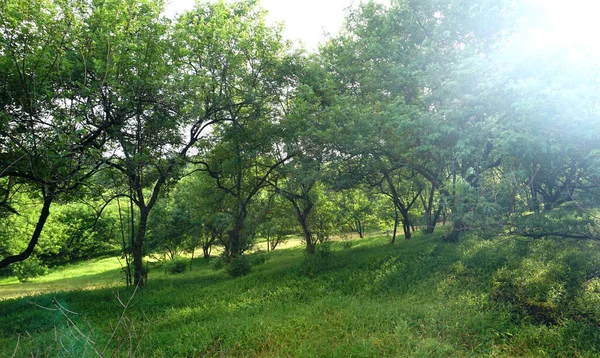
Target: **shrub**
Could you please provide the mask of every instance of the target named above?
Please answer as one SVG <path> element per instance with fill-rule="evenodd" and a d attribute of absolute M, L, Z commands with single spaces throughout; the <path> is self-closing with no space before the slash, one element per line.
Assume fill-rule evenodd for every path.
<path fill-rule="evenodd" d="M 249 259 L 251 266 L 255 266 L 263 264 L 267 262 L 269 258 L 268 256 L 262 253 L 258 253 L 249 257 Z"/>
<path fill-rule="evenodd" d="M 512 304 L 516 311 L 523 313 L 530 317 L 535 322 L 541 324 L 555 324 L 560 318 L 564 302 L 565 290 L 563 285 L 554 279 L 547 269 L 537 268 L 533 265 L 525 265 L 525 267 L 513 271 L 505 269 L 499 270 L 494 276 L 492 283 L 492 289 L 490 297 L 494 300 Z"/>
<path fill-rule="evenodd" d="M 237 256 L 239 257 L 232 258 L 226 268 L 228 274 L 234 277 L 239 277 L 247 275 L 251 271 L 251 266 L 249 260 L 244 256 Z"/>
<path fill-rule="evenodd" d="M 184 273 L 187 269 L 189 265 L 189 260 L 182 258 L 177 258 L 167 263 L 166 269 L 168 273 L 175 274 Z"/>
<path fill-rule="evenodd" d="M 212 264 L 212 266 L 213 270 L 217 271 L 223 269 L 226 265 L 226 260 L 227 260 L 225 256 L 221 255 L 216 258 Z"/>
<path fill-rule="evenodd" d="M 38 257 L 33 256 L 18 263 L 16 263 L 12 266 L 13 274 L 17 277 L 20 282 L 25 282 L 31 278 L 44 275 L 48 272 L 47 268 Z"/>
<path fill-rule="evenodd" d="M 305 258 L 301 263 L 299 271 L 300 275 L 308 277 L 313 278 L 322 273 L 326 271 L 330 268 L 331 258 L 332 255 L 331 248 L 329 241 L 318 246 L 314 254 L 305 254 Z"/>
<path fill-rule="evenodd" d="M 577 312 L 577 314 L 594 323 L 600 322 L 600 278 L 594 278 L 584 283 L 582 292 L 577 298 L 574 307 Z"/>

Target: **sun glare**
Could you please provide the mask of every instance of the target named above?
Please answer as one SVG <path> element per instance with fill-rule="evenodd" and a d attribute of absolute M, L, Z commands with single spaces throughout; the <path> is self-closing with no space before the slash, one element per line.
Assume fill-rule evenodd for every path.
<path fill-rule="evenodd" d="M 530 23 L 524 25 L 526 34 L 523 40 L 532 52 L 541 49 L 553 49 L 567 52 L 570 57 L 575 60 L 587 58 L 600 59 L 600 42 L 598 38 L 600 31 L 600 2 L 593 0 L 573 0 L 569 1 L 559 0 L 537 0 L 535 3 L 536 13 L 530 17 Z"/>

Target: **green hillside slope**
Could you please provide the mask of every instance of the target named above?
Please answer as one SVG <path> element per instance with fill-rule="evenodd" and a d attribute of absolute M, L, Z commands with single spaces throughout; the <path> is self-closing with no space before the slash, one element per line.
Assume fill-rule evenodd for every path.
<path fill-rule="evenodd" d="M 598 356 L 600 352 L 600 251 L 594 242 L 525 241 L 513 238 L 499 238 L 487 241 L 473 236 L 463 237 L 458 244 L 444 243 L 438 235 L 426 236 L 416 235 L 412 240 L 389 245 L 384 237 L 331 243 L 308 259 L 299 247 L 249 255 L 253 270 L 246 276 L 232 279 L 223 269 L 215 270 L 215 261 L 196 260 L 192 269 L 180 274 L 168 274 L 160 266 L 153 270 L 147 287 L 135 293 L 130 289 L 112 287 L 93 290 L 81 290 L 0 301 L 0 356 L 127 356 L 192 357 L 214 356 L 249 357 L 371 357 L 390 356 L 431 357 Z"/>

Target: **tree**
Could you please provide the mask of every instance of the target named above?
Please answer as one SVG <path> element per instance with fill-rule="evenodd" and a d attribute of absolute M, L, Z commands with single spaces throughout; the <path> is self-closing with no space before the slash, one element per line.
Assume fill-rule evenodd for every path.
<path fill-rule="evenodd" d="M 487 68 L 499 69 L 485 81 L 479 92 L 480 96 L 486 99 L 486 111 L 495 115 L 497 119 L 494 127 L 495 155 L 502 159 L 499 167 L 479 175 L 479 182 L 486 186 L 482 192 L 482 201 L 497 205 L 494 224 L 514 234 L 535 237 L 552 236 L 585 238 L 592 239 L 597 238 L 594 209 L 597 205 L 597 172 L 595 168 L 595 154 L 598 149 L 597 127 L 599 122 L 597 103 L 599 98 L 598 85 L 594 79 L 598 77 L 598 67 L 592 64 L 595 60 L 586 55 L 570 53 L 563 48 L 548 47 L 534 50 L 514 39 L 510 44 L 501 49 L 498 56 L 487 64 Z"/>
<path fill-rule="evenodd" d="M 282 132 L 279 123 L 281 116 L 281 101 L 284 97 L 288 80 L 285 72 L 286 48 L 276 30 L 267 26 L 264 20 L 264 13 L 251 2 L 228 6 L 222 3 L 206 5 L 183 17 L 181 26 L 185 28 L 189 36 L 185 41 L 190 48 L 188 63 L 193 72 L 206 73 L 203 61 L 214 62 L 218 69 L 207 71 L 214 79 L 197 84 L 211 93 L 219 94 L 220 101 L 214 104 L 219 110 L 208 108 L 218 120 L 213 122 L 211 134 L 198 145 L 199 153 L 194 162 L 212 177 L 215 186 L 227 196 L 227 201 L 231 203 L 227 212 L 233 223 L 227 234 L 226 254 L 231 258 L 241 255 L 248 247 L 250 237 L 246 222 L 250 205 L 259 192 L 268 185 L 268 181 L 275 174 L 275 169 L 287 161 L 293 155 L 283 151 L 281 145 Z M 213 56 L 199 59 L 194 57 L 212 49 L 220 52 Z M 205 27 L 209 31 L 214 31 L 213 36 L 208 36 L 201 30 Z M 210 96 L 199 103 L 211 101 Z"/>
<path fill-rule="evenodd" d="M 0 184 L 3 197 L 1 206 L 2 212 L 17 215 L 10 202 L 12 192 L 18 188 L 37 193 L 42 206 L 27 247 L 18 254 L 9 254 L 0 261 L 0 268 L 24 260 L 33 253 L 50 213 L 51 205 L 58 200 L 70 200 L 100 168 L 109 130 L 120 124 L 120 118 L 112 117 L 99 109 L 99 103 L 106 94 L 107 84 L 112 75 L 109 70 L 112 57 L 106 33 L 92 34 L 86 30 L 86 23 L 95 16 L 100 18 L 107 15 L 98 7 L 88 8 L 86 3 L 75 1 L 60 1 L 44 0 L 28 1 L 8 0 L 0 4 L 0 124 Z"/>
<path fill-rule="evenodd" d="M 384 184 L 383 192 L 390 196 L 402 218 L 406 237 L 410 236 L 410 210 L 424 191 L 430 196 L 424 200 L 428 231 L 433 231 L 442 203 L 453 213 L 459 214 L 452 206 L 452 178 L 458 175 L 468 176 L 469 168 L 478 168 L 477 161 L 487 154 L 490 166 L 499 165 L 489 156 L 487 131 L 483 131 L 494 120 L 480 107 L 465 106 L 466 95 L 462 91 L 470 82 L 461 83 L 467 71 L 475 78 L 482 73 L 468 68 L 474 62 L 484 62 L 493 51 L 495 43 L 514 25 L 511 21 L 517 9 L 510 3 L 491 1 L 485 6 L 473 6 L 471 1 L 442 1 L 433 0 L 416 3 L 412 1 L 398 1 L 388 7 L 371 2 L 360 5 L 349 13 L 343 32 L 321 50 L 339 85 L 338 90 L 347 102 L 346 110 L 341 112 L 338 121 L 341 134 L 337 136 L 340 150 L 352 160 L 347 166 L 364 177 L 368 183 Z M 433 209 L 435 196 L 439 197 L 438 210 Z M 397 193 L 398 189 L 404 190 L 405 200 Z M 455 224 L 463 223 L 460 217 L 455 216 Z"/>
<path fill-rule="evenodd" d="M 364 238 L 367 227 L 373 227 L 375 220 L 374 206 L 375 200 L 373 190 L 363 186 L 344 190 L 337 193 L 333 201 L 339 208 L 340 216 L 339 220 L 353 232 L 357 233 L 360 238 Z"/>
<path fill-rule="evenodd" d="M 218 242 L 223 243 L 225 234 L 229 225 L 229 221 L 225 213 L 225 209 L 228 204 L 225 200 L 224 194 L 218 191 L 213 184 L 211 178 L 203 171 L 193 173 L 182 180 L 175 189 L 172 195 L 173 206 L 178 211 L 182 218 L 180 226 L 184 228 L 183 232 L 187 237 L 188 243 L 187 247 L 193 250 L 198 246 L 202 247 L 204 258 L 209 259 L 212 246 Z"/>
<path fill-rule="evenodd" d="M 323 133 L 326 127 L 327 107 L 323 92 L 318 88 L 319 82 L 326 79 L 313 72 L 308 66 L 303 68 L 305 76 L 298 76 L 298 82 L 289 107 L 286 112 L 283 122 L 285 133 L 283 140 L 285 150 L 290 153 L 294 153 L 294 158 L 279 166 L 277 170 L 279 175 L 270 183 L 274 188 L 275 192 L 287 200 L 293 207 L 297 221 L 301 229 L 301 233 L 306 246 L 307 253 L 312 254 L 317 243 L 310 220 L 317 200 L 315 191 L 316 187 L 322 179 L 323 172 L 327 159 L 326 138 Z M 321 87 L 326 87 L 320 82 Z"/>
<path fill-rule="evenodd" d="M 261 118 L 271 109 L 265 104 L 277 98 L 274 67 L 282 48 L 274 32 L 264 24 L 262 12 L 251 2 L 228 5 L 222 3 L 198 5 L 195 9 L 179 17 L 171 29 L 167 20 L 159 17 L 161 8 L 158 3 L 145 3 L 120 14 L 119 22 L 127 23 L 131 14 L 146 20 L 143 27 L 129 26 L 119 35 L 137 39 L 127 48 L 128 52 L 121 60 L 131 77 L 124 77 L 115 94 L 105 101 L 104 110 L 124 119 L 124 125 L 112 133 L 113 145 L 119 149 L 109 161 L 110 166 L 128 177 L 129 195 L 137 207 L 139 215 L 136 224 L 136 236 L 133 241 L 134 283 L 139 285 L 144 277 L 142 259 L 144 252 L 144 241 L 149 215 L 160 196 L 161 191 L 175 184 L 183 173 L 188 158 L 203 148 L 218 133 L 237 131 L 245 118 Z M 130 56 L 132 51 L 140 56 Z M 237 212 L 245 213 L 243 208 Z"/>
<path fill-rule="evenodd" d="M 264 198 L 258 204 L 264 208 L 264 216 L 259 225 L 258 232 L 266 241 L 267 251 L 271 250 L 275 250 L 278 245 L 284 242 L 291 236 L 297 233 L 297 224 L 295 212 L 291 205 L 281 196 L 266 190 L 263 194 Z"/>

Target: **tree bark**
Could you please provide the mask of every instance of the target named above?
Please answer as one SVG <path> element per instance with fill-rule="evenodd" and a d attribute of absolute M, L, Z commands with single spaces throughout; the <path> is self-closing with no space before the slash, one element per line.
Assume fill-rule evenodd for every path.
<path fill-rule="evenodd" d="M 245 226 L 245 222 L 247 214 L 246 206 L 242 204 L 239 210 L 235 219 L 235 223 L 233 227 L 229 232 L 229 237 L 230 247 L 229 258 L 231 258 L 239 256 L 243 253 L 245 244 L 244 239 L 243 231 Z"/>
<path fill-rule="evenodd" d="M 9 256 L 5 258 L 0 261 L 0 269 L 8 266 L 14 263 L 23 261 L 30 257 L 39 240 L 45 224 L 50 214 L 50 207 L 53 201 L 54 197 L 54 192 L 51 190 L 43 193 L 44 198 L 43 201 L 43 205 L 34 231 L 26 249 L 22 252 L 16 255 Z"/>
<path fill-rule="evenodd" d="M 394 226 L 392 240 L 391 239 L 391 244 L 395 243 L 396 238 L 397 234 L 397 230 L 399 222 L 399 218 L 398 211 L 395 207 L 395 211 Z"/>
<path fill-rule="evenodd" d="M 134 277 L 134 286 L 144 286 L 144 280 L 147 274 L 144 269 L 143 264 L 143 243 L 147 227 L 148 216 L 150 211 L 148 207 L 140 208 L 140 215 L 139 219 L 138 228 L 135 239 L 133 243 L 133 255 Z"/>
<path fill-rule="evenodd" d="M 354 219 L 354 230 L 358 233 L 360 238 L 364 238 L 364 229 L 362 225 L 362 223 L 360 219 Z"/>
<path fill-rule="evenodd" d="M 406 241 L 407 240 L 411 239 L 412 235 L 411 230 L 410 218 L 406 215 L 403 214 L 403 218 L 402 220 L 403 226 L 403 230 L 405 237 Z"/>
<path fill-rule="evenodd" d="M 210 257 L 211 249 L 211 245 L 207 245 L 209 244 L 202 246 L 203 251 L 203 255 L 204 259 L 209 259 Z"/>
<path fill-rule="evenodd" d="M 304 215 L 304 213 L 302 212 L 297 212 L 297 215 L 298 219 L 303 231 L 303 235 L 305 240 L 307 253 L 312 255 L 315 251 L 316 242 L 313 240 L 312 235 L 312 231 L 311 233 L 309 226 L 308 228 L 307 216 L 309 215 Z"/>

